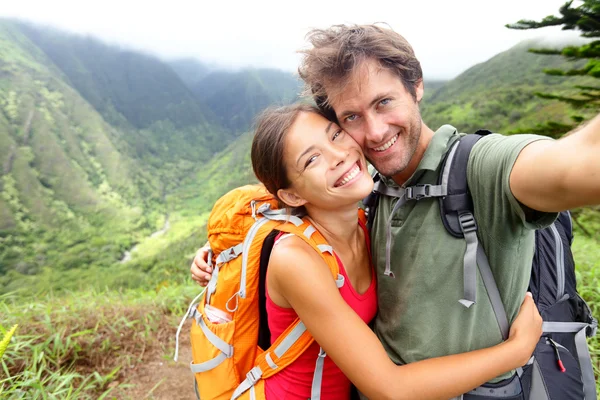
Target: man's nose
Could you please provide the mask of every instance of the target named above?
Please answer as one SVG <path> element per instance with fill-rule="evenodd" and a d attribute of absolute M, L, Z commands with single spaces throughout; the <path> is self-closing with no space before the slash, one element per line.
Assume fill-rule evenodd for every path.
<path fill-rule="evenodd" d="M 367 147 L 369 143 L 374 144 L 381 144 L 382 140 L 384 140 L 388 129 L 388 127 L 381 117 L 374 115 L 369 115 L 365 116 L 366 123 L 365 128 L 365 135 Z"/>

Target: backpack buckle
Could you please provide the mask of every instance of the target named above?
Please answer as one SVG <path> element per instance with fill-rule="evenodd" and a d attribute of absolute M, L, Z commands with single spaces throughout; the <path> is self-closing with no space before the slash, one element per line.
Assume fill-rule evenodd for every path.
<path fill-rule="evenodd" d="M 586 334 L 587 334 L 587 337 L 593 337 L 597 334 L 598 326 L 598 321 L 594 318 L 592 318 L 592 323 L 588 326 Z"/>
<path fill-rule="evenodd" d="M 253 386 L 261 379 L 262 375 L 262 370 L 257 366 L 256 366 L 250 370 L 246 375 L 247 381 Z"/>
<path fill-rule="evenodd" d="M 458 215 L 458 218 L 459 224 L 464 235 L 473 232 L 477 230 L 477 224 L 474 217 L 472 213 L 468 212 L 467 213 L 463 213 Z"/>
<path fill-rule="evenodd" d="M 428 184 L 421 185 L 417 185 L 405 188 L 406 191 L 405 194 L 407 200 L 419 200 L 423 198 L 430 197 L 431 189 L 432 185 Z"/>

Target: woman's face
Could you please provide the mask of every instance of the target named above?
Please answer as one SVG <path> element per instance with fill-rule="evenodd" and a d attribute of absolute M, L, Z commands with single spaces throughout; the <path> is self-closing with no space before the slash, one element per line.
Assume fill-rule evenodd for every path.
<path fill-rule="evenodd" d="M 344 205 L 355 205 L 372 191 L 373 181 L 367 169 L 366 161 L 360 146 L 345 132 L 334 123 L 315 113 L 309 112 L 301 112 L 287 134 L 284 144 L 284 160 L 291 185 L 287 190 L 291 191 L 305 203 L 303 204 L 289 204 L 294 206 L 303 205 L 311 205 L 326 209 L 334 209 Z"/>

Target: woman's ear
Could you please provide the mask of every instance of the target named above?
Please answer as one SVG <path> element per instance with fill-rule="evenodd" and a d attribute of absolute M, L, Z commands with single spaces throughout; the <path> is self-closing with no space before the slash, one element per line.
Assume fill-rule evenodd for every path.
<path fill-rule="evenodd" d="M 279 189 L 277 192 L 277 196 L 287 205 L 294 208 L 302 206 L 308 202 L 306 200 L 299 196 L 290 189 Z"/>

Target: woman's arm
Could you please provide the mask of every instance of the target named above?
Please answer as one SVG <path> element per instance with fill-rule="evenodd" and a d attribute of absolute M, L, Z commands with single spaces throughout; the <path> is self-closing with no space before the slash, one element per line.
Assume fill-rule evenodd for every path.
<path fill-rule="evenodd" d="M 376 336 L 341 297 L 328 268 L 320 256 L 299 238 L 291 238 L 274 247 L 269 264 L 269 286 L 291 305 L 314 338 L 350 380 L 370 399 L 445 399 L 465 393 L 499 375 L 525 364 L 530 357 L 541 334 L 541 318 L 531 298 L 527 296 L 520 313 L 511 330 L 511 336 L 506 342 L 490 348 L 398 366 L 391 361 Z"/>

